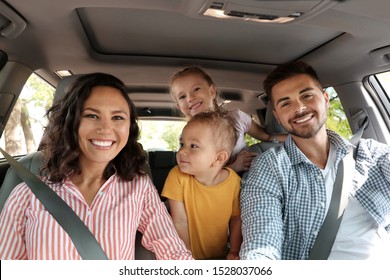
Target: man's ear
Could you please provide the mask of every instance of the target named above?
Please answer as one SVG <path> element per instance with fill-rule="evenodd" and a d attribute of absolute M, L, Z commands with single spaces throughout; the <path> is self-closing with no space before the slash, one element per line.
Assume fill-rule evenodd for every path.
<path fill-rule="evenodd" d="M 325 90 L 323 92 L 326 103 L 327 109 L 329 109 L 330 105 L 330 101 L 328 92 Z"/>
<path fill-rule="evenodd" d="M 280 124 L 281 124 L 279 120 L 275 111 L 275 109 L 273 109 L 272 112 L 275 118 L 278 122 Z"/>
<path fill-rule="evenodd" d="M 216 156 L 215 163 L 215 164 L 224 166 L 225 164 L 228 160 L 229 159 L 229 155 L 228 152 L 224 151 L 219 151 Z"/>

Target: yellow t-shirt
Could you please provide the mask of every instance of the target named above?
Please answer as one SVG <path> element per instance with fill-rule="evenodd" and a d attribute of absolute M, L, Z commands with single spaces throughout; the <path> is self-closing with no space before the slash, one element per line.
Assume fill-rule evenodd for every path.
<path fill-rule="evenodd" d="M 175 166 L 170 172 L 167 178 L 162 192 L 162 196 L 178 201 L 183 201 L 185 206 L 189 228 L 190 245 L 193 256 L 196 259 L 221 258 L 225 257 L 227 253 L 226 249 L 228 238 L 229 221 L 231 217 L 240 215 L 239 200 L 240 182 L 240 178 L 231 168 L 226 168 L 229 172 L 228 178 L 221 183 L 213 186 L 206 186 L 197 181 L 193 176 L 181 172 L 179 167 Z"/>

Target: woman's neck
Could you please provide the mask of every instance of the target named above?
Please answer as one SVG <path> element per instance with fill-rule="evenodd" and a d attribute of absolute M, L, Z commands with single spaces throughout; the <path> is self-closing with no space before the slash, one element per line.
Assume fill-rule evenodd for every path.
<path fill-rule="evenodd" d="M 107 180 L 103 177 L 104 171 L 106 166 L 99 164 L 95 164 L 97 165 L 91 164 L 87 165 L 80 162 L 81 170 L 80 174 L 75 172 L 70 175 L 70 179 L 76 187 L 77 186 L 83 196 L 88 204 L 89 205 L 91 204 L 94 198 L 99 190 Z"/>

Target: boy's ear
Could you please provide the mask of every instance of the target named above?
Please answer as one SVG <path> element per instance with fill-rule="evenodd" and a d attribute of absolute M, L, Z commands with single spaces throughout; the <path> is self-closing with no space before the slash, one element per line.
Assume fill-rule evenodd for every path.
<path fill-rule="evenodd" d="M 216 158 L 215 162 L 217 165 L 221 165 L 223 166 L 228 161 L 229 157 L 229 156 L 228 152 L 224 151 L 219 151 L 216 156 Z"/>

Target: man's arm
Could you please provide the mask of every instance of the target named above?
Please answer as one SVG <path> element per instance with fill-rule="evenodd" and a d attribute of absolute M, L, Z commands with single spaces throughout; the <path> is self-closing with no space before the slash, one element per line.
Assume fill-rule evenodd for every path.
<path fill-rule="evenodd" d="M 240 255 L 240 259 L 281 259 L 281 253 L 283 238 L 282 202 L 283 198 L 282 188 L 280 184 L 280 174 L 277 176 L 278 164 L 278 159 L 272 154 L 267 152 L 254 160 L 250 169 L 248 176 L 243 183 L 241 190 L 240 199 L 242 226 L 243 242 L 241 246 Z"/>

